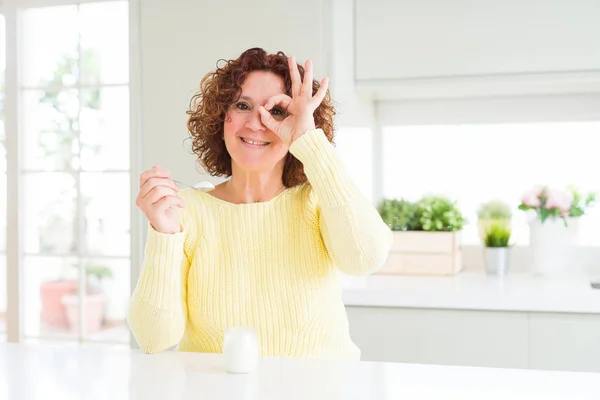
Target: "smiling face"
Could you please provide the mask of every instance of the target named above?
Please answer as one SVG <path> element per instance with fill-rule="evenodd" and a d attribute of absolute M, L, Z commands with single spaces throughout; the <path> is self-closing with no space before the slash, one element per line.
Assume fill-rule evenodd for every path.
<path fill-rule="evenodd" d="M 270 72 L 262 71 L 252 71 L 247 77 L 242 86 L 241 94 L 238 100 L 229 107 L 224 124 L 224 136 L 225 144 L 236 169 L 255 172 L 283 171 L 283 165 L 288 148 L 278 136 L 263 125 L 258 110 L 259 106 L 264 106 L 270 97 L 285 93 L 284 82 L 282 78 Z M 284 119 L 284 111 L 279 107 L 274 107 L 271 111 L 273 117 L 280 120 Z"/>

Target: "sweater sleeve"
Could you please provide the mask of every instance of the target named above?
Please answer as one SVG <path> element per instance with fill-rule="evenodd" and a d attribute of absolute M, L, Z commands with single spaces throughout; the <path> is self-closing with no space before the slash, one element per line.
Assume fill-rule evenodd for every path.
<path fill-rule="evenodd" d="M 136 287 L 130 299 L 128 317 L 128 323 L 133 334 L 141 349 L 147 354 L 160 352 L 178 344 L 183 336 L 187 319 L 187 279 L 191 261 L 186 248 L 194 248 L 193 241 L 195 227 L 190 224 L 187 210 L 190 206 L 186 201 L 185 197 L 181 196 L 186 204 L 186 208 L 182 209 L 182 232 L 174 234 L 164 234 L 156 231 L 149 223 L 143 263 Z"/>
<path fill-rule="evenodd" d="M 385 263 L 392 245 L 393 237 L 391 230 L 382 220 L 374 205 L 361 193 L 346 173 L 339 157 L 321 129 L 306 132 L 291 145 L 290 152 L 303 163 L 305 173 L 318 199 L 319 221 L 321 233 L 326 247 L 335 265 L 346 274 L 356 276 L 364 276 L 376 271 Z"/>

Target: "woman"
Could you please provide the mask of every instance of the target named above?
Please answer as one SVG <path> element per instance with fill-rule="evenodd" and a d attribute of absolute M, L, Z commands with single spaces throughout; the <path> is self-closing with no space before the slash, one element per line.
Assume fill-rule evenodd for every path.
<path fill-rule="evenodd" d="M 282 53 L 268 55 L 263 49 L 250 49 L 204 78 L 198 94 L 193 98 L 188 125 L 193 141 L 193 148 L 204 168 L 212 174 L 230 178 L 209 192 L 182 190 L 174 183 L 166 169 L 155 167 L 141 174 L 137 204 L 149 221 L 144 265 L 130 303 L 129 324 L 141 348 L 147 353 L 159 352 L 177 344 L 180 351 L 222 352 L 224 329 L 235 325 L 256 328 L 262 355 L 348 359 L 360 359 L 360 351 L 350 339 L 347 317 L 341 297 L 340 272 L 360 277 L 373 272 L 385 262 L 392 240 L 391 232 L 372 205 L 356 188 L 345 173 L 332 145 L 334 109 L 330 102 L 326 79 L 313 82 L 313 65 L 308 60 L 303 68 Z"/>

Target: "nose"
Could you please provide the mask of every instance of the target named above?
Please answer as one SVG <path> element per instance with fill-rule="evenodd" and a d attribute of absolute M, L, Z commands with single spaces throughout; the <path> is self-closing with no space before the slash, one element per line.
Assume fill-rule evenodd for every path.
<path fill-rule="evenodd" d="M 254 131 L 266 131 L 266 128 L 262 122 L 258 110 L 252 110 L 254 111 L 250 112 L 248 118 L 246 122 L 245 127 Z"/>

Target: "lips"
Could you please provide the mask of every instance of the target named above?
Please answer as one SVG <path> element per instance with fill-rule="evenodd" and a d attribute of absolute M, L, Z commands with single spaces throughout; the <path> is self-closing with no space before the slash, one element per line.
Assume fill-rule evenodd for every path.
<path fill-rule="evenodd" d="M 241 137 L 240 136 L 240 140 L 246 144 L 253 146 L 263 147 L 267 146 L 272 143 L 258 140 Z"/>

